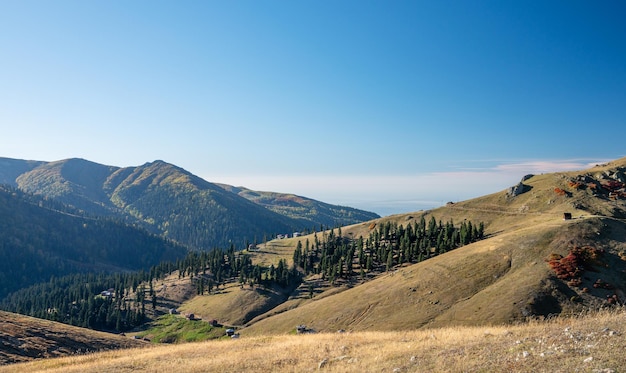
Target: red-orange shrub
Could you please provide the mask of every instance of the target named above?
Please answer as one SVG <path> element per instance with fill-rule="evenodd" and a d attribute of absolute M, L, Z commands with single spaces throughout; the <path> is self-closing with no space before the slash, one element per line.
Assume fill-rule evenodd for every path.
<path fill-rule="evenodd" d="M 589 246 L 585 246 L 581 247 L 575 247 L 570 250 L 568 255 L 564 257 L 558 254 L 551 254 L 547 261 L 549 265 L 555 273 L 557 278 L 568 281 L 568 285 L 573 286 L 580 286 L 582 282 L 580 278 L 585 269 L 591 267 L 592 263 L 596 261 L 600 255 L 604 253 L 604 249 L 599 249 Z M 597 287 L 594 283 L 594 287 Z"/>
<path fill-rule="evenodd" d="M 580 182 L 572 181 L 569 181 L 568 184 L 571 187 L 575 189 L 579 189 L 584 185 Z"/>

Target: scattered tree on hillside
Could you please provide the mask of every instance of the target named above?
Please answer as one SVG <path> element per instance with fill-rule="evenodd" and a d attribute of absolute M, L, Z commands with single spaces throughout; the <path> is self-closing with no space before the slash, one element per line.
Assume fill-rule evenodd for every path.
<path fill-rule="evenodd" d="M 300 241 L 294 252 L 294 264 L 306 274 L 320 274 L 322 278 L 334 283 L 339 278 L 349 280 L 357 276 L 365 278 L 367 273 L 375 271 L 388 271 L 405 263 L 416 263 L 484 238 L 484 226 L 482 222 L 475 224 L 467 220 L 455 226 L 452 220 L 445 223 L 438 221 L 432 215 L 428 221 L 422 216 L 420 220 L 406 226 L 389 221 L 371 226 L 372 230 L 368 238 L 359 237 L 355 239 L 342 236 L 339 229 L 322 233 L 322 240 L 318 240 L 317 233 L 310 251 L 308 241 L 304 252 Z"/>

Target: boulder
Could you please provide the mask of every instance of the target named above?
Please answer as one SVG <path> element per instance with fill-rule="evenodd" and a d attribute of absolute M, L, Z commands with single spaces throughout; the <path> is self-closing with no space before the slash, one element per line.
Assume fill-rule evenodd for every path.
<path fill-rule="evenodd" d="M 530 187 L 521 182 L 516 185 L 509 188 L 507 192 L 507 196 L 510 197 L 515 197 L 531 189 L 530 188 Z"/>

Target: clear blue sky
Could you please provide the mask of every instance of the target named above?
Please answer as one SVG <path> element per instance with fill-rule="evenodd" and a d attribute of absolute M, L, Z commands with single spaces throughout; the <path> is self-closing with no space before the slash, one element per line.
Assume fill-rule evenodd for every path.
<path fill-rule="evenodd" d="M 368 209 L 384 214 L 412 210 L 498 191 L 517 182 L 524 174 L 576 168 L 626 155 L 626 3 L 618 1 L 208 1 L 0 1 L 0 156 L 50 161 L 76 157 L 114 166 L 134 166 L 162 158 L 210 181 L 241 185 L 254 189 L 296 193 L 325 201 Z"/>

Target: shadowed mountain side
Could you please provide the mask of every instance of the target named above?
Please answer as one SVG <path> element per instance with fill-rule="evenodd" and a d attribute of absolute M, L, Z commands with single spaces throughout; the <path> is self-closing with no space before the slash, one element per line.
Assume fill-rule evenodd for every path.
<path fill-rule="evenodd" d="M 0 157 L 0 184 L 6 184 L 14 187 L 18 186 L 16 179 L 21 175 L 45 163 L 46 162 L 25 160 L 6 158 Z"/>
<path fill-rule="evenodd" d="M 143 269 L 167 260 L 175 260 L 185 255 L 187 248 L 167 241 L 142 229 L 138 229 L 112 220 L 87 218 L 76 214 L 71 210 L 61 210 L 64 206 L 59 203 L 44 200 L 40 197 L 27 194 L 15 189 L 0 185 L 0 277 L 0 300 L 9 293 L 36 283 L 49 280 L 52 275 L 58 277 L 77 272 L 129 271 Z"/>

